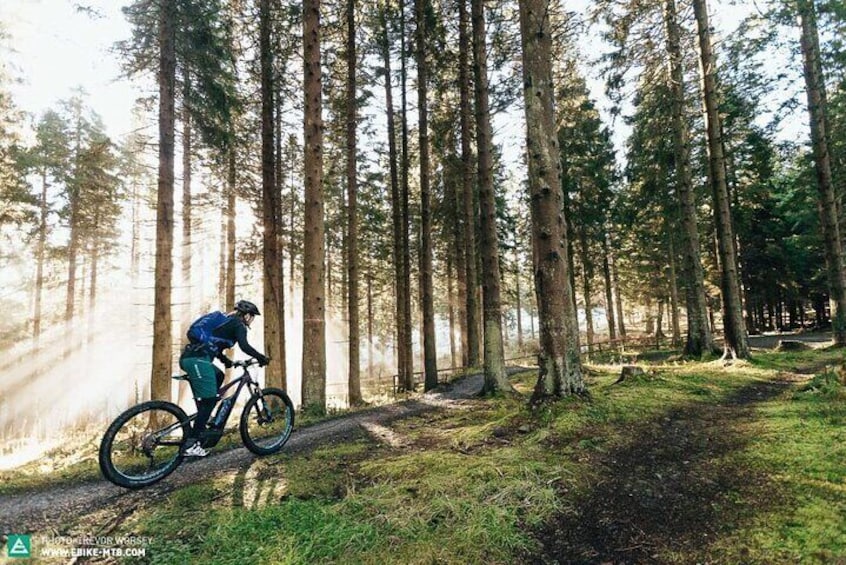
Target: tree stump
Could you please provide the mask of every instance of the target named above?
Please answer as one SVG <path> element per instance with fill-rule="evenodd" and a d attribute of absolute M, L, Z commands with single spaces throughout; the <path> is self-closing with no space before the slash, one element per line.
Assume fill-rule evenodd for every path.
<path fill-rule="evenodd" d="M 802 351 L 812 349 L 809 345 L 803 342 L 796 340 L 780 340 L 776 351 Z"/>
<path fill-rule="evenodd" d="M 614 384 L 620 383 L 629 378 L 632 378 L 641 375 L 645 374 L 645 371 L 640 367 L 633 365 L 622 366 L 620 377 L 618 379 Z"/>

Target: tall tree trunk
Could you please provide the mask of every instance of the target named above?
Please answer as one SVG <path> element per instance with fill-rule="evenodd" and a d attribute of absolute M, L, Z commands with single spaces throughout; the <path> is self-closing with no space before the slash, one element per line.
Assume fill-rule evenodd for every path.
<path fill-rule="evenodd" d="M 618 279 L 618 272 L 616 266 L 615 257 L 613 251 L 609 249 L 607 254 L 609 262 L 609 266 L 611 275 L 612 289 L 616 304 L 617 322 L 617 327 L 620 339 L 624 341 L 626 340 L 626 331 L 624 317 L 622 294 Z"/>
<path fill-rule="evenodd" d="M 48 185 L 47 180 L 47 174 L 46 169 L 42 171 L 42 189 L 39 204 L 39 223 L 37 244 L 36 251 L 36 278 L 35 285 L 33 335 L 34 344 L 36 349 L 39 347 L 42 321 L 42 296 L 44 281 L 44 268 L 46 244 L 47 228 L 48 203 L 47 196 Z"/>
<path fill-rule="evenodd" d="M 453 215 L 453 239 L 454 245 L 448 252 L 454 259 L 456 290 L 455 301 L 451 302 L 458 324 L 458 338 L 457 349 L 460 353 L 461 366 L 466 366 L 467 354 L 467 315 L 466 306 L 467 302 L 466 263 L 465 255 L 466 251 L 464 228 L 463 193 L 460 200 L 458 188 L 464 186 L 456 181 L 455 177 L 451 177 L 448 184 L 449 200 Z M 455 361 L 452 366 L 457 366 Z"/>
<path fill-rule="evenodd" d="M 235 188 L 237 180 L 237 175 L 235 167 L 235 147 L 234 142 L 227 150 L 226 158 L 227 162 L 226 183 L 226 204 L 223 211 L 221 242 L 221 286 L 220 295 L 227 312 L 232 312 L 235 308 Z M 233 369 L 226 369 L 224 382 L 228 383 L 232 379 Z M 225 353 L 230 359 L 234 354 L 233 349 L 227 349 Z"/>
<path fill-rule="evenodd" d="M 296 251 L 294 234 L 295 230 L 295 205 L 296 201 L 295 186 L 295 172 L 294 161 L 295 157 L 294 153 L 295 147 L 295 142 L 290 142 L 291 153 L 289 163 L 291 164 L 290 169 L 290 198 L 289 221 L 289 234 L 291 234 L 288 241 L 289 249 L 289 294 L 293 309 L 294 292 L 295 266 Z"/>
<path fill-rule="evenodd" d="M 261 147 L 262 169 L 263 272 L 264 340 L 265 354 L 274 359 L 275 363 L 270 364 L 265 371 L 265 378 L 268 385 L 285 389 L 288 385 L 284 381 L 284 363 L 280 316 L 281 308 L 281 260 L 279 250 L 279 234 L 281 207 L 275 176 L 274 125 L 273 56 L 271 45 L 271 0 L 260 0 L 260 56 L 261 78 Z"/>
<path fill-rule="evenodd" d="M 833 184 L 831 158 L 828 142 L 828 129 L 825 85 L 821 64 L 818 32 L 814 4 L 813 0 L 797 0 L 801 30 L 801 48 L 803 57 L 804 73 L 810 120 L 810 128 L 818 190 L 818 207 L 824 244 L 830 295 L 830 304 L 834 343 L 838 346 L 846 346 L 846 279 L 844 275 L 843 254 L 837 207 L 837 198 Z"/>
<path fill-rule="evenodd" d="M 462 341 L 462 351 L 467 351 L 465 365 L 471 367 L 479 366 L 479 308 L 477 298 L 477 288 L 478 280 L 476 244 L 476 220 L 473 175 L 473 158 L 471 146 L 471 113 L 469 65 L 470 40 L 469 31 L 469 17 L 467 9 L 467 0 L 459 0 L 459 68 L 460 114 L 463 209 L 463 228 L 465 248 L 466 316 L 466 344 Z"/>
<path fill-rule="evenodd" d="M 483 394 L 512 390 L 505 369 L 500 289 L 501 279 L 499 260 L 499 245 L 496 224 L 496 207 L 493 180 L 492 137 L 488 93 L 486 29 L 483 0 L 472 0 L 474 94 L 478 159 L 478 171 L 480 214 L 483 294 L 484 346 L 484 377 Z"/>
<path fill-rule="evenodd" d="M 347 210 L 347 250 L 349 338 L 349 401 L 351 405 L 358 405 L 362 403 L 360 372 L 358 264 L 358 247 L 357 191 L 356 124 L 357 105 L 356 100 L 356 77 L 355 0 L 347 0 L 346 18 L 347 22 L 347 37 L 346 134 L 347 169 L 347 191 L 348 195 Z"/>
<path fill-rule="evenodd" d="M 318 410 L 326 410 L 326 347 L 325 334 L 324 259 L 325 239 L 322 152 L 322 102 L 320 52 L 320 0 L 304 0 L 303 10 L 304 28 L 304 138 L 305 142 L 304 163 L 305 189 L 303 276 L 303 352 L 302 367 L 303 377 L 302 406 L 316 406 Z"/>
<path fill-rule="evenodd" d="M 403 284 L 404 276 L 403 231 L 406 227 L 403 223 L 403 207 L 400 190 L 397 167 L 397 152 L 391 68 L 390 43 L 386 11 L 389 5 L 382 5 L 379 14 L 382 34 L 381 45 L 385 76 L 385 86 L 387 117 L 387 130 L 389 150 L 389 163 L 393 228 L 394 283 L 396 306 L 396 355 L 398 382 L 402 388 L 407 382 L 407 364 L 405 329 L 405 294 L 411 290 Z"/>
<path fill-rule="evenodd" d="M 236 279 L 236 230 L 235 226 L 236 206 L 236 184 L 237 180 L 236 167 L 236 154 L 234 146 L 229 148 L 228 161 L 227 192 L 227 200 L 226 211 L 227 215 L 226 236 L 227 244 L 225 298 L 225 306 L 228 312 L 234 310 L 235 303 Z"/>
<path fill-rule="evenodd" d="M 678 291 L 678 283 L 676 271 L 676 255 L 673 234 L 668 231 L 668 255 L 670 294 L 670 309 L 672 329 L 672 345 L 677 348 L 681 343 L 681 335 L 679 319 L 679 311 L 678 306 L 679 302 Z"/>
<path fill-rule="evenodd" d="M 646 296 L 645 301 L 645 329 L 644 333 L 647 335 L 651 335 L 654 331 L 654 319 L 652 311 L 652 296 Z"/>
<path fill-rule="evenodd" d="M 742 358 L 748 358 L 750 354 L 742 309 L 738 267 L 726 175 L 724 149 L 722 139 L 722 128 L 719 110 L 716 71 L 716 59 L 712 50 L 708 12 L 705 0 L 694 0 L 693 5 L 698 28 L 702 82 L 703 102 L 708 142 L 709 176 L 713 194 L 715 223 L 718 238 L 721 263 L 721 284 L 723 299 L 723 320 L 725 335 L 725 353 Z"/>
<path fill-rule="evenodd" d="M 138 185 L 137 178 L 133 178 L 131 193 L 131 224 L 130 263 L 130 275 L 133 286 L 136 286 L 140 272 L 140 233 L 141 229 L 140 208 L 141 204 L 138 192 Z"/>
<path fill-rule="evenodd" d="M 91 239 L 90 246 L 90 267 L 88 297 L 88 311 L 93 314 L 95 309 L 97 295 L 98 275 L 98 270 L 100 255 L 100 246 L 99 235 L 97 231 L 100 221 L 101 216 L 99 204 L 94 211 L 93 223 L 95 227 L 93 233 L 90 234 Z M 92 337 L 93 332 L 89 332 L 88 337 L 89 343 Z"/>
<path fill-rule="evenodd" d="M 275 88 L 275 104 L 276 108 L 275 117 L 275 172 L 274 176 L 276 207 L 275 206 L 278 262 L 278 312 L 279 342 L 280 349 L 278 353 L 282 382 L 287 386 L 287 353 L 286 330 L 286 302 L 284 264 L 284 255 L 283 251 L 285 247 L 282 193 L 283 183 L 282 150 L 282 117 L 284 100 L 281 90 Z M 292 238 L 294 233 L 290 232 L 287 237 Z"/>
<path fill-rule="evenodd" d="M 224 187 L 220 209 L 219 240 L 218 273 L 217 290 L 217 298 L 220 304 L 225 304 L 226 278 L 226 268 L 227 246 L 226 232 L 227 222 L 227 215 L 226 204 L 227 198 L 226 193 L 227 189 Z"/>
<path fill-rule="evenodd" d="M 155 400 L 169 400 L 171 392 L 172 348 L 172 316 L 171 301 L 173 262 L 174 202 L 174 138 L 175 116 L 175 73 L 176 69 L 175 38 L 176 3 L 165 2 L 160 5 L 158 26 L 159 38 L 159 156 L 155 276 L 152 367 L 151 374 L 151 397 Z"/>
<path fill-rule="evenodd" d="M 450 355 L 451 363 L 450 367 L 457 367 L 457 346 L 455 336 L 455 294 L 453 284 L 453 262 L 452 255 L 449 251 L 447 254 L 447 298 L 450 346 Z"/>
<path fill-rule="evenodd" d="M 690 154 L 688 126 L 684 113 L 685 98 L 683 60 L 681 52 L 675 0 L 664 0 L 664 15 L 667 34 L 667 48 L 672 96 L 673 129 L 674 135 L 675 173 L 678 190 L 682 228 L 682 265 L 683 275 L 686 282 L 686 297 L 688 332 L 684 353 L 696 357 L 713 350 L 713 340 L 708 321 L 708 312 L 704 281 L 704 273 L 700 259 L 699 236 L 697 224 L 695 195 L 690 170 Z"/>
<path fill-rule="evenodd" d="M 616 340 L 616 332 L 614 310 L 614 305 L 612 288 L 611 273 L 609 258 L 608 240 L 610 236 L 605 233 L 602 239 L 603 259 L 603 269 L 605 296 L 605 304 L 606 316 L 609 334 L 609 339 L 612 341 Z"/>
<path fill-rule="evenodd" d="M 540 317 L 540 334 L 539 376 L 533 400 L 552 394 L 561 396 L 584 391 L 579 349 L 578 323 L 570 283 L 567 228 L 562 212 L 561 170 L 555 118 L 551 66 L 551 43 L 552 37 L 547 0 L 520 0 L 519 5 L 523 61 L 524 97 L 527 128 L 527 141 L 534 261 L 536 266 L 535 287 Z"/>
<path fill-rule="evenodd" d="M 333 276 L 332 265 L 333 267 L 332 258 L 332 247 L 330 244 L 325 251 L 325 269 L 326 277 L 325 275 L 326 289 L 326 307 L 328 312 L 332 315 L 333 305 L 333 293 L 332 288 Z"/>
<path fill-rule="evenodd" d="M 411 262 L 409 233 L 410 227 L 410 213 L 409 209 L 410 191 L 409 184 L 410 160 L 408 140 L 409 132 L 407 114 L 408 110 L 407 97 L 405 5 L 405 0 L 400 0 L 401 48 L 401 102 L 402 110 L 401 129 L 402 161 L 401 165 L 402 181 L 402 226 L 403 274 L 402 283 L 406 289 L 403 296 L 405 303 L 403 311 L 403 336 L 405 340 L 403 351 L 406 357 L 405 362 L 405 381 L 402 385 L 403 390 L 410 391 L 414 390 L 414 370 L 412 340 L 411 276 Z"/>
<path fill-rule="evenodd" d="M 583 222 L 579 227 L 580 249 L 582 266 L 584 302 L 585 306 L 586 328 L 586 335 L 588 351 L 592 353 L 595 339 L 595 334 L 593 320 L 593 306 L 591 298 L 592 294 L 592 281 L 594 274 L 593 264 L 589 257 L 588 240 L 585 226 Z"/>
<path fill-rule="evenodd" d="M 426 0 L 414 0 L 416 20 L 416 40 L 418 111 L 421 211 L 421 240 L 420 259 L 423 330 L 424 369 L 424 390 L 430 390 L 438 386 L 437 367 L 437 357 L 435 331 L 432 264 L 433 260 L 431 233 L 432 228 L 429 159 L 428 120 L 428 67 L 426 25 Z"/>
<path fill-rule="evenodd" d="M 72 322 L 75 310 L 77 261 L 79 242 L 78 211 L 77 209 L 79 205 L 77 196 L 78 188 L 71 188 L 69 202 L 70 213 L 69 218 L 70 230 L 68 246 L 68 277 L 66 291 L 66 303 L 64 321 L 70 335 L 72 332 Z M 69 351 L 70 341 L 66 341 L 65 356 L 69 355 Z"/>
<path fill-rule="evenodd" d="M 186 70 L 183 77 L 182 123 L 183 127 L 182 148 L 182 231 L 181 262 L 181 280 L 183 303 L 181 308 L 180 335 L 183 345 L 187 339 L 186 331 L 193 315 L 192 302 L 192 271 L 191 267 L 192 241 L 191 164 L 192 140 L 192 129 L 189 102 L 191 88 L 189 75 Z"/>
<path fill-rule="evenodd" d="M 519 260 L 520 258 L 519 250 L 517 245 L 515 245 L 515 275 L 516 297 L 516 311 L 517 333 L 517 337 L 518 351 L 522 351 L 523 345 L 522 305 L 521 286 L 521 276 Z"/>
<path fill-rule="evenodd" d="M 368 260 L 367 265 L 367 317 L 368 363 L 368 378 L 372 380 L 375 372 L 374 367 L 374 361 L 373 316 L 373 285 L 372 262 Z"/>

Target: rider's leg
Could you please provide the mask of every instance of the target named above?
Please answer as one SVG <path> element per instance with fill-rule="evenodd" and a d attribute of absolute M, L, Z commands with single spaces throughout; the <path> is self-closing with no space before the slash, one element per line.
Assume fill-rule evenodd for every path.
<path fill-rule="evenodd" d="M 198 409 L 189 437 L 185 442 L 186 449 L 184 454 L 195 456 L 205 456 L 208 452 L 201 445 L 203 432 L 206 428 L 206 424 L 217 401 L 218 379 L 219 369 L 213 365 L 210 358 L 206 357 L 189 358 L 180 359 L 180 366 L 189 374 L 189 379 Z"/>

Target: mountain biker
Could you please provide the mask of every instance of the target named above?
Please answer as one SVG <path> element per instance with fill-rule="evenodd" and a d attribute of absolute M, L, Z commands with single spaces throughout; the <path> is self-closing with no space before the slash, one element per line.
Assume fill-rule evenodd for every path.
<path fill-rule="evenodd" d="M 207 422 L 218 400 L 218 391 L 224 380 L 224 372 L 212 363 L 216 357 L 229 369 L 234 363 L 223 353 L 223 349 L 232 347 L 236 342 L 243 352 L 259 361 L 259 366 L 266 366 L 270 359 L 252 347 L 247 340 L 247 331 L 256 316 L 261 315 L 255 303 L 245 300 L 239 300 L 232 312 L 227 313 L 224 322 L 211 330 L 211 340 L 204 342 L 193 342 L 186 345 L 180 357 L 179 367 L 187 373 L 197 407 L 197 414 L 189 436 L 185 441 L 182 455 L 192 457 L 205 457 L 209 452 L 201 445 Z"/>

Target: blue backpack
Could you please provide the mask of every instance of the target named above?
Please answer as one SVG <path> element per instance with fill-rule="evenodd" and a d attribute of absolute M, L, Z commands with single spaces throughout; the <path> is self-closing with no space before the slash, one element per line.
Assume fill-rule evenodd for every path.
<path fill-rule="evenodd" d="M 190 342 L 189 346 L 195 351 L 199 351 L 211 356 L 215 356 L 222 350 L 230 348 L 234 346 L 234 341 L 213 336 L 213 331 L 226 323 L 230 318 L 224 313 L 219 311 L 215 311 L 198 318 L 188 329 L 187 336 Z"/>

